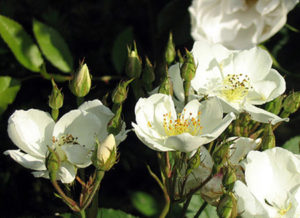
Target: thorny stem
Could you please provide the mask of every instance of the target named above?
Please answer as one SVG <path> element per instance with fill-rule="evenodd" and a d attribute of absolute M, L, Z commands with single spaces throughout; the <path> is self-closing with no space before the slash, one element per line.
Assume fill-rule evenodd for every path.
<path fill-rule="evenodd" d="M 84 200 L 82 204 L 82 210 L 84 210 L 89 206 L 95 195 L 100 186 L 101 180 L 103 179 L 105 172 L 106 171 L 97 170 L 96 172 L 96 176 L 93 186 L 92 192 L 88 195 L 87 199 Z"/>
<path fill-rule="evenodd" d="M 80 212 L 81 210 L 75 201 L 67 196 L 63 191 L 58 184 L 56 180 L 51 180 L 52 184 L 56 190 L 62 198 L 72 210 L 76 212 Z"/>

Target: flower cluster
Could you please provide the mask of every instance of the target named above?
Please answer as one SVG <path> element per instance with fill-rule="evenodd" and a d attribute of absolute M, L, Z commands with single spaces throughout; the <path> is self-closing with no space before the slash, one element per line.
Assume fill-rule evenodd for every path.
<path fill-rule="evenodd" d="M 84 210 L 88 208 L 99 189 L 104 173 L 110 170 L 118 160 L 117 146 L 128 136 L 122 117 L 123 104 L 127 97 L 129 85 L 133 88 L 132 92 L 137 101 L 134 110 L 136 120 L 132 124 L 133 130 L 139 140 L 149 148 L 157 152 L 161 179 L 148 167 L 150 174 L 158 183 L 164 194 L 166 205 L 160 217 L 166 217 L 171 203 L 184 202 L 182 216 L 183 218 L 193 194 L 199 194 L 205 202 L 199 211 L 205 207 L 207 203 L 213 205 L 219 217 L 271 217 L 300 217 L 300 156 L 282 148 L 276 147 L 274 131 L 281 123 L 289 121 L 289 115 L 296 112 L 300 106 L 300 93 L 285 95 L 286 83 L 284 77 L 273 66 L 273 60 L 268 51 L 256 45 L 271 37 L 285 24 L 287 13 L 297 4 L 299 0 L 193 0 L 189 10 L 191 15 L 192 37 L 196 40 L 191 51 L 186 50 L 185 56 L 181 55 L 180 51 L 176 52 L 171 33 L 160 66 L 155 69 L 148 58 L 143 70 L 143 59 L 139 56 L 135 41 L 133 51 L 129 46 L 125 72 L 129 78 L 121 82 L 112 93 L 112 111 L 98 100 L 84 102 L 79 108 L 66 113 L 58 120 L 59 110 L 63 105 L 64 97 L 52 77 L 52 93 L 48 100 L 53 114 L 35 109 L 15 111 L 8 120 L 8 135 L 18 149 L 3 152 L 23 166 L 32 170 L 35 177 L 49 178 L 59 195 L 70 208 L 85 217 Z M 87 65 L 82 62 L 77 72 L 70 78 L 69 87 L 79 102 L 90 92 L 92 79 Z M 64 193 L 57 181 L 69 184 L 76 180 L 83 186 L 78 203 Z M 77 173 L 78 168 L 85 168 L 94 164 L 94 173 L 86 183 Z M 160 83 L 158 87 L 152 90 L 152 83 Z M 154 78 L 157 70 L 161 78 Z"/>
<path fill-rule="evenodd" d="M 8 125 L 8 133 L 10 138 L 19 149 L 6 151 L 5 154 L 9 155 L 16 161 L 24 167 L 34 170 L 33 175 L 36 177 L 42 177 L 49 178 L 49 172 L 46 166 L 47 158 L 49 154 L 49 148 L 58 154 L 61 164 L 60 168 L 57 174 L 58 179 L 65 183 L 70 183 L 75 179 L 77 168 L 84 168 L 88 166 L 92 163 L 91 158 L 95 148 L 96 140 L 103 142 L 108 135 L 107 124 L 114 115 L 111 111 L 98 100 L 84 102 L 77 110 L 73 110 L 64 115 L 55 123 L 49 114 L 46 112 L 35 109 L 31 109 L 26 111 L 22 110 L 18 110 L 9 118 Z M 121 132 L 115 137 L 118 144 L 126 138 L 125 126 L 124 124 Z"/>

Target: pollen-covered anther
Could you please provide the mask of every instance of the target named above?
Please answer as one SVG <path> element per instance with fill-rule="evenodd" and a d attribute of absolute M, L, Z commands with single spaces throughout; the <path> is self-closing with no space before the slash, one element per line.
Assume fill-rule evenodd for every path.
<path fill-rule="evenodd" d="M 240 101 L 244 99 L 247 95 L 250 89 L 252 89 L 252 87 L 250 83 L 250 77 L 249 79 L 248 75 L 238 74 L 229 74 L 224 78 L 221 92 L 224 98 L 225 97 L 228 101 L 235 102 Z"/>
<path fill-rule="evenodd" d="M 183 113 L 178 114 L 176 119 L 172 119 L 172 117 L 170 112 L 165 114 L 163 114 L 163 127 L 167 136 L 171 136 L 178 135 L 184 133 L 189 133 L 192 135 L 196 135 L 200 133 L 203 127 L 200 124 L 200 118 L 201 112 L 198 112 L 197 116 L 196 117 L 191 113 L 190 112 L 188 117 L 185 116 L 185 110 L 184 109 Z M 150 124 L 151 126 L 150 122 L 148 125 Z"/>

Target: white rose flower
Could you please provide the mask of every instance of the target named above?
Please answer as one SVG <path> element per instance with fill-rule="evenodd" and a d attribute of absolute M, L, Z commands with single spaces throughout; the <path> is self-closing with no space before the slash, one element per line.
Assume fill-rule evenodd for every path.
<path fill-rule="evenodd" d="M 261 139 L 254 139 L 242 137 L 232 137 L 227 139 L 226 143 L 231 142 L 229 153 L 229 161 L 231 166 L 235 167 L 238 178 L 242 179 L 241 167 L 240 162 L 250 151 L 256 149 L 259 145 L 261 143 Z M 184 189 L 184 193 L 187 193 L 191 190 L 196 188 L 204 181 L 209 177 L 213 169 L 214 162 L 211 156 L 204 146 L 202 146 L 200 152 L 201 163 L 199 167 L 193 170 L 187 178 Z M 215 205 L 220 196 L 223 194 L 222 185 L 222 181 L 223 175 L 220 171 L 220 173 L 214 176 L 198 193 L 200 193 L 203 199 L 204 199 L 211 204 Z M 180 184 L 179 187 L 180 190 Z"/>
<path fill-rule="evenodd" d="M 268 53 L 262 49 L 256 47 L 249 50 L 239 51 L 229 50 L 219 44 L 212 44 L 205 40 L 195 41 L 192 52 L 194 56 L 197 68 L 195 78 L 190 82 L 193 89 L 200 95 L 217 96 L 221 102 L 225 113 L 230 112 L 239 113 L 244 111 L 250 114 L 253 120 L 264 123 L 270 123 L 274 124 L 286 120 L 253 105 L 261 105 L 274 99 L 282 94 L 286 88 L 285 80 L 276 70 L 271 68 L 272 64 L 272 60 Z"/>
<path fill-rule="evenodd" d="M 191 34 L 194 40 L 199 40 L 204 38 L 214 43 L 220 43 L 231 49 L 241 49 L 250 48 L 270 38 L 284 26 L 286 22 L 288 12 L 294 8 L 299 1 L 297 0 L 193 0 L 192 4 L 189 8 L 191 19 Z"/>
<path fill-rule="evenodd" d="M 206 101 L 200 103 L 196 100 L 193 100 L 188 103 L 180 114 L 176 113 L 172 97 L 164 94 L 154 94 L 147 98 L 140 98 L 135 107 L 136 121 L 138 123 L 132 123 L 135 133 L 141 141 L 151 149 L 159 151 L 173 151 L 190 152 L 195 150 L 202 145 L 210 142 L 217 138 L 228 126 L 235 117 L 233 113 L 228 114 L 224 119 L 222 108 L 219 102 L 216 98 L 212 98 Z"/>
<path fill-rule="evenodd" d="M 94 100 L 83 103 L 77 110 L 73 110 L 64 115 L 55 123 L 48 113 L 40 110 L 32 109 L 26 111 L 22 110 L 18 110 L 9 118 L 8 125 L 8 135 L 14 143 L 19 149 L 17 150 L 8 150 L 3 153 L 8 155 L 24 167 L 34 170 L 33 175 L 39 177 L 49 178 L 49 174 L 46 167 L 45 163 L 48 153 L 48 146 L 60 154 L 61 162 L 61 166 L 58 173 L 58 179 L 65 183 L 71 183 L 75 178 L 77 167 L 82 168 L 86 167 L 90 165 L 92 152 L 95 148 L 95 138 L 102 142 L 108 135 L 106 128 L 109 121 L 114 115 L 111 111 L 98 100 Z M 125 124 L 121 131 L 116 137 L 117 142 L 119 143 L 126 138 Z"/>
<path fill-rule="evenodd" d="M 243 217 L 248 218 L 252 217 L 271 218 L 275 218 L 279 217 L 284 218 L 293 218 L 300 217 L 300 156 L 292 153 L 282 148 L 277 147 L 263 152 L 255 151 L 250 151 L 244 164 L 245 168 L 245 178 L 246 184 L 240 181 L 237 181 L 233 189 L 237 198 L 238 213 Z"/>

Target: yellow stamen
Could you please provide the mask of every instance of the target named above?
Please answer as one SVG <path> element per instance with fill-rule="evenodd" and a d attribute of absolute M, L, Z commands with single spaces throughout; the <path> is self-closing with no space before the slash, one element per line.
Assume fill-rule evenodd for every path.
<path fill-rule="evenodd" d="M 230 74 L 226 76 L 223 81 L 223 87 L 221 92 L 224 98 L 225 97 L 228 101 L 233 102 L 237 102 L 243 100 L 247 95 L 249 90 L 252 88 L 250 84 L 250 80 L 248 76 L 247 75 L 239 74 Z"/>
<path fill-rule="evenodd" d="M 291 208 L 292 207 L 292 203 L 289 203 L 288 207 L 286 208 L 281 209 L 277 212 L 282 216 L 285 215 Z"/>

